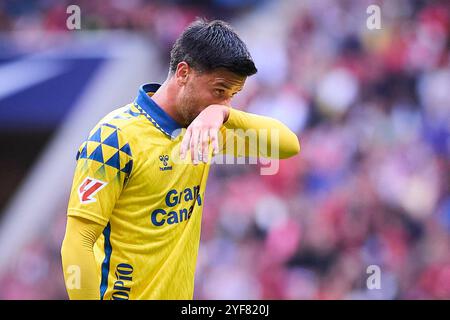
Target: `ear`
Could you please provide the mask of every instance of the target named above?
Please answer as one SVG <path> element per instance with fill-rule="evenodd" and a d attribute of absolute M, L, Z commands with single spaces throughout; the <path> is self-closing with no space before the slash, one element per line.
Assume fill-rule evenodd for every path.
<path fill-rule="evenodd" d="M 181 86 L 185 85 L 187 82 L 191 69 L 189 65 L 184 61 L 182 61 L 178 63 L 177 68 L 175 74 L 176 80 L 178 85 Z"/>

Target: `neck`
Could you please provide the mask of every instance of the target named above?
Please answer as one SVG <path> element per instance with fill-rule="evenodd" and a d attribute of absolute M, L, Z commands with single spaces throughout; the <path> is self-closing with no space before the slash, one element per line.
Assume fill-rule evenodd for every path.
<path fill-rule="evenodd" d="M 181 125 L 183 122 L 180 116 L 177 111 L 175 98 L 176 96 L 176 89 L 170 78 L 165 81 L 157 91 L 153 94 L 152 99 L 155 102 L 174 120 Z"/>

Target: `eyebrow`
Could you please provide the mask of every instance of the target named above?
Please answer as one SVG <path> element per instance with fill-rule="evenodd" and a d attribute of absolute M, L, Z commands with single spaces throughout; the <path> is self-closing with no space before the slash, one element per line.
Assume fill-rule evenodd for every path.
<path fill-rule="evenodd" d="M 233 88 L 233 87 L 228 85 L 224 82 L 220 81 L 222 82 L 215 83 L 216 86 L 219 86 L 228 90 L 232 90 Z M 236 91 L 232 93 L 235 94 L 241 91 L 242 91 L 243 88 L 241 87 Z"/>

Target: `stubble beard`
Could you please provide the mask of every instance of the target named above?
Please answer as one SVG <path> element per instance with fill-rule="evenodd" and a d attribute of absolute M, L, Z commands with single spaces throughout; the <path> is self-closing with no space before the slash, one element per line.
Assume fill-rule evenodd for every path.
<path fill-rule="evenodd" d="M 185 127 L 186 127 L 190 125 L 198 115 L 199 114 L 198 109 L 198 103 L 193 99 L 189 98 L 185 99 L 179 103 L 179 111 L 180 117 L 184 123 L 180 123 Z"/>

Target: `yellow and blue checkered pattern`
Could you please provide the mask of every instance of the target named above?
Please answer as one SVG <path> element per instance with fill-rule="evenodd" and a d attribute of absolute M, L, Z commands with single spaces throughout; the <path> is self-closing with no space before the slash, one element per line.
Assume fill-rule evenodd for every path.
<path fill-rule="evenodd" d="M 77 159 L 84 159 L 91 160 L 90 169 L 95 168 L 95 175 L 100 178 L 105 178 L 107 170 L 115 170 L 116 174 L 120 177 L 120 173 L 124 173 L 127 177 L 131 172 L 133 164 L 131 148 L 128 142 L 121 138 L 120 132 L 120 128 L 108 123 L 104 123 L 97 128 L 82 145 L 77 155 Z M 86 160 L 86 162 L 86 168 L 88 165 Z"/>

